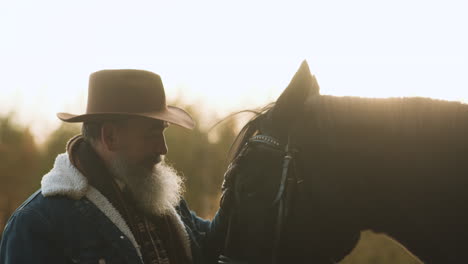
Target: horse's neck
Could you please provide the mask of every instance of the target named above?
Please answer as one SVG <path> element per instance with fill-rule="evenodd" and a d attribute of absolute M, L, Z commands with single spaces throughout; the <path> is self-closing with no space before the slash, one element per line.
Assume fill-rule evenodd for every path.
<path fill-rule="evenodd" d="M 396 239 L 422 259 L 433 260 L 444 259 L 446 264 L 449 257 L 458 257 L 455 252 L 466 252 L 468 244 L 458 243 L 468 239 L 468 214 L 466 188 L 468 173 L 468 146 L 466 138 L 468 131 L 467 125 L 457 124 L 456 115 L 447 110 L 444 114 L 437 111 L 426 113 L 420 109 L 431 106 L 430 102 L 423 101 L 423 106 L 410 105 L 399 102 L 387 102 L 390 111 L 399 105 L 400 113 L 394 114 L 372 104 L 367 110 L 359 105 L 353 108 L 352 104 L 335 111 L 323 110 L 327 107 L 337 107 L 330 104 L 316 113 L 312 131 L 308 136 L 314 138 L 309 140 L 308 146 L 313 158 L 310 169 L 316 171 L 318 179 L 316 184 L 326 186 L 323 190 L 315 189 L 318 193 L 323 192 L 325 199 L 336 199 L 336 204 L 330 201 L 330 206 L 351 206 L 355 208 L 343 208 L 354 222 L 362 224 L 361 228 L 385 233 Z M 434 106 L 458 109 L 456 105 Z M 462 113 L 468 119 L 465 106 Z M 403 111 L 401 107 L 409 108 Z"/>

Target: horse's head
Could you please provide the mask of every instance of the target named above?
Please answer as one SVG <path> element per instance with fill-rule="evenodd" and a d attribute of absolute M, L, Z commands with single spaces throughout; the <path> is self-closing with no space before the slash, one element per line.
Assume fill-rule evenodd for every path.
<path fill-rule="evenodd" d="M 303 222 L 309 219 L 310 213 L 305 211 L 306 205 L 298 200 L 304 199 L 308 191 L 303 187 L 304 172 L 297 169 L 296 158 L 302 154 L 301 145 L 296 140 L 299 135 L 304 136 L 301 124 L 304 120 L 306 102 L 319 96 L 319 88 L 314 76 L 310 73 L 308 64 L 304 61 L 288 86 L 278 99 L 276 103 L 267 107 L 257 116 L 245 126 L 238 138 L 234 158 L 226 175 L 234 191 L 235 209 L 231 217 L 231 222 L 228 234 L 225 253 L 231 257 L 247 261 L 251 263 L 274 263 L 297 260 L 303 260 L 309 247 L 303 247 L 302 252 L 300 247 L 309 240 L 299 226 L 306 226 Z M 291 247 L 287 252 L 283 249 Z M 314 255 L 320 256 L 320 253 Z"/>

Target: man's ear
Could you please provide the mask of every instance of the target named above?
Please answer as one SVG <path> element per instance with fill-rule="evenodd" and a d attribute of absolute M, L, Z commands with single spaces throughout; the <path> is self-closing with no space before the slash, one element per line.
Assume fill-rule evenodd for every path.
<path fill-rule="evenodd" d="M 108 150 L 113 152 L 117 150 L 118 148 L 118 128 L 116 124 L 109 122 L 104 122 L 101 126 L 101 136 L 100 134 L 101 141 L 104 147 Z"/>

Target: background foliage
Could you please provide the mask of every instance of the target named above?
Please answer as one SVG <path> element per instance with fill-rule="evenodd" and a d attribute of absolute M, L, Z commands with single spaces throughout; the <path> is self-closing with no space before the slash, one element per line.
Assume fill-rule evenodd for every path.
<path fill-rule="evenodd" d="M 50 134 L 43 144 L 39 146 L 27 127 L 19 125 L 14 122 L 14 114 L 0 116 L 0 232 L 11 214 L 30 194 L 40 187 L 41 177 L 50 170 L 57 154 L 64 152 L 67 140 L 80 132 L 80 126 L 64 123 Z M 191 131 L 174 126 L 169 127 L 166 137 L 169 150 L 166 161 L 171 164 L 184 176 L 186 189 L 185 196 L 191 208 L 204 218 L 211 218 L 217 210 L 223 174 L 227 166 L 227 154 L 230 146 L 237 132 L 235 122 L 224 122 L 209 133 L 203 128 L 199 126 Z M 421 263 L 397 243 L 382 235 L 378 235 L 367 231 L 362 233 L 361 240 L 353 252 L 341 262 L 345 264 L 365 263 L 380 264 L 395 263 L 403 263 L 414 264 Z M 184 106 L 194 116 L 195 120 L 201 120 L 201 113 L 196 111 L 194 107 Z"/>

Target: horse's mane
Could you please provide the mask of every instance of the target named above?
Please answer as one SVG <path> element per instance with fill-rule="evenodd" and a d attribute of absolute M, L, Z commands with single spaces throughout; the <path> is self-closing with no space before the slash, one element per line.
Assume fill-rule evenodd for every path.
<path fill-rule="evenodd" d="M 437 144 L 448 148 L 452 145 L 468 146 L 468 105 L 458 102 L 418 97 L 378 98 L 366 98 L 358 97 L 321 95 L 309 98 L 305 105 L 305 120 L 298 122 L 305 133 L 304 137 L 308 137 L 311 132 L 322 135 L 320 139 L 326 143 L 343 145 L 343 141 L 350 137 L 362 135 L 364 137 L 374 136 L 378 140 L 384 140 L 388 138 L 399 138 L 408 142 L 413 142 L 436 139 L 440 142 L 425 142 L 435 148 Z M 251 111 L 256 114 L 242 129 L 231 146 L 230 159 L 234 158 L 248 139 L 257 133 L 261 117 L 276 104 L 272 103 L 258 111 Z M 347 142 L 351 144 L 356 142 Z"/>
<path fill-rule="evenodd" d="M 422 141 L 436 138 L 445 140 L 439 143 L 447 147 L 447 142 L 468 146 L 468 105 L 458 102 L 418 97 L 383 98 L 367 98 L 347 96 L 342 97 L 338 96 L 320 95 L 308 99 L 305 104 L 305 120 L 298 122 L 308 135 L 311 131 L 325 136 L 320 139 L 331 143 L 342 144 L 339 139 L 348 138 L 354 134 L 357 138 L 361 134 L 365 136 L 374 135 L 377 141 L 394 136 L 410 141 Z M 230 154 L 230 159 L 234 158 L 248 139 L 257 133 L 261 117 L 276 104 L 273 103 L 256 112 L 255 116 L 242 128 L 231 147 Z M 425 142 L 433 146 L 440 142 Z"/>
<path fill-rule="evenodd" d="M 312 126 L 307 129 L 323 130 L 329 133 L 363 134 L 382 133 L 417 140 L 436 138 L 448 140 L 468 141 L 468 105 L 458 102 L 440 100 L 418 97 L 380 98 L 340 97 L 323 95 L 312 98 L 306 103 L 306 118 L 305 122 Z"/>

